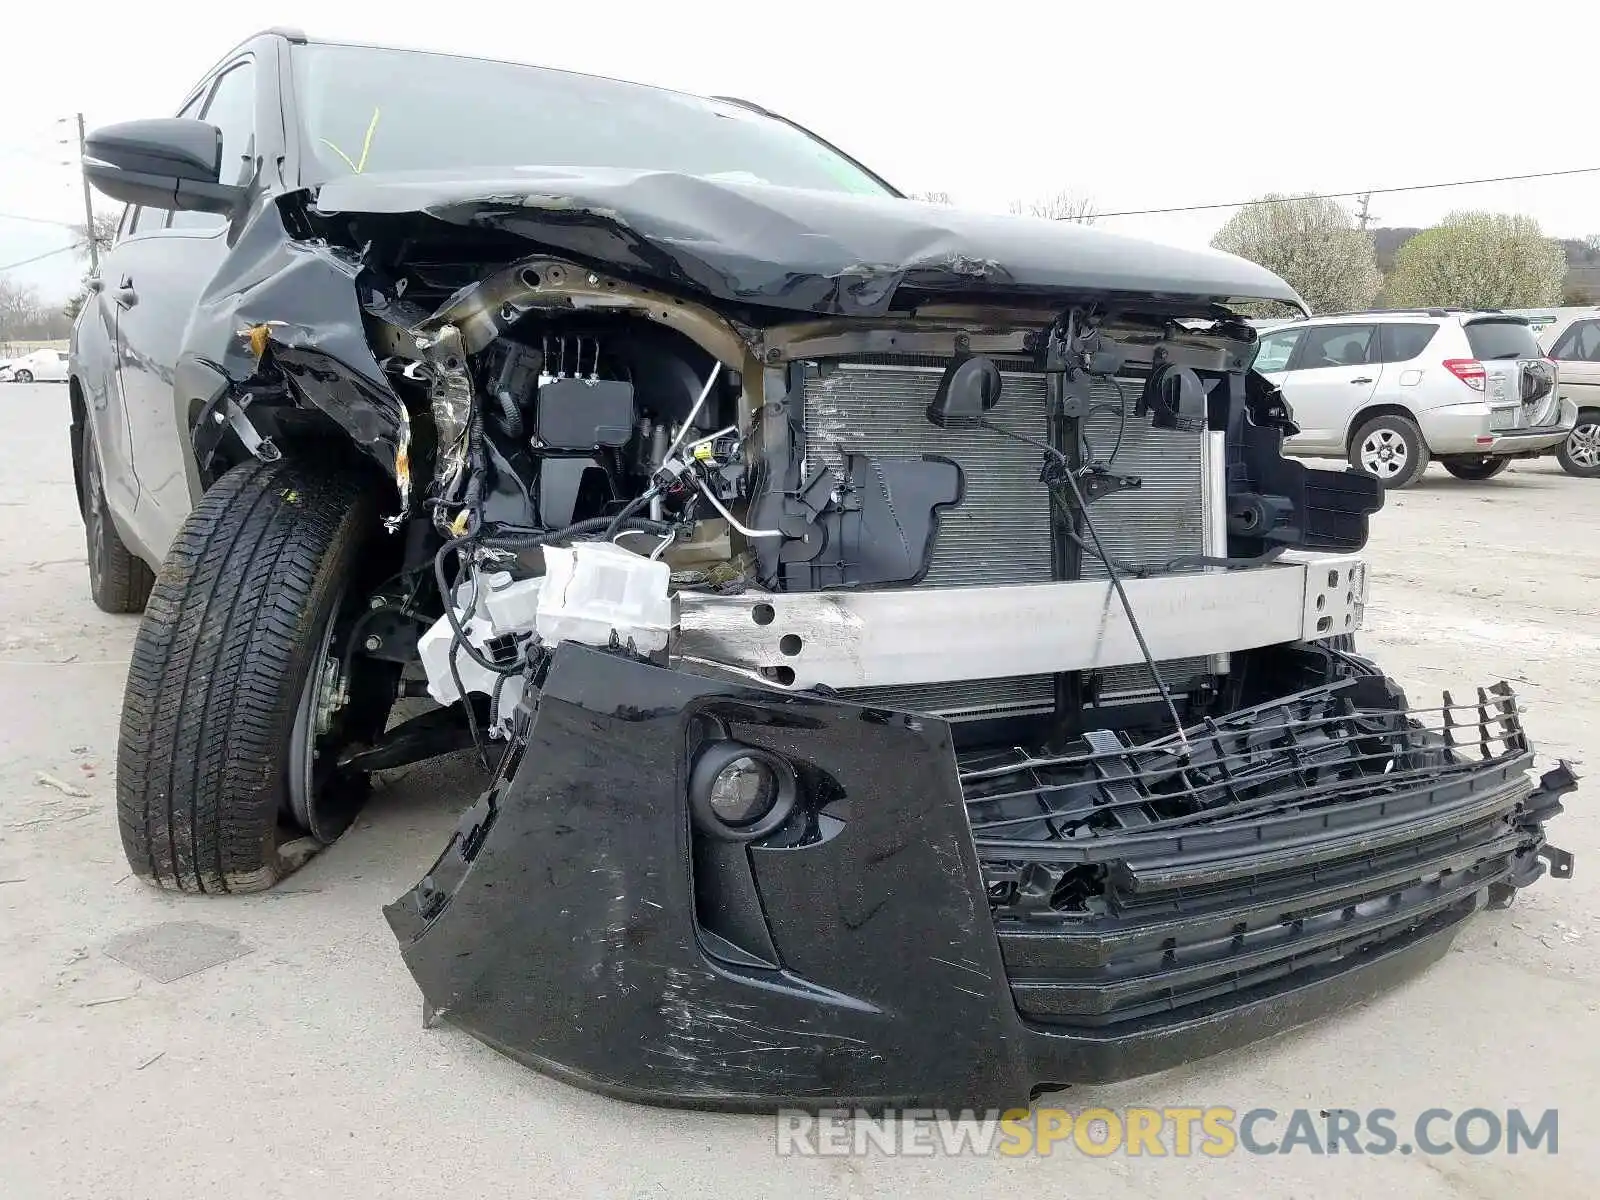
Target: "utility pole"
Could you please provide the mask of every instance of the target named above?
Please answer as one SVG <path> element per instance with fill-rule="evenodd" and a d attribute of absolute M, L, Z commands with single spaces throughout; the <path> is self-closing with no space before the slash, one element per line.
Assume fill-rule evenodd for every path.
<path fill-rule="evenodd" d="M 1368 192 L 1359 197 L 1359 209 L 1357 213 L 1358 227 L 1363 232 L 1367 229 L 1370 217 L 1369 206 L 1372 193 Z"/>
<path fill-rule="evenodd" d="M 76 120 L 80 161 L 80 172 L 85 210 L 85 232 L 88 248 L 92 275 L 99 276 L 98 253 L 91 187 L 81 162 L 86 153 L 86 136 L 84 115 L 81 111 L 76 114 Z"/>

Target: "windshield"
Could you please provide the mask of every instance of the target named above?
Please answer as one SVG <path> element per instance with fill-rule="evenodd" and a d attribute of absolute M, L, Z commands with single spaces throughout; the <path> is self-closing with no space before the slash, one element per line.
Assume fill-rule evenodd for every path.
<path fill-rule="evenodd" d="M 295 91 L 306 145 L 315 163 L 306 169 L 306 179 L 326 180 L 351 173 L 516 166 L 605 167 L 663 171 L 826 191 L 886 196 L 886 188 L 859 166 L 789 124 L 734 105 L 642 85 L 529 66 L 424 52 L 314 43 L 294 48 Z"/>

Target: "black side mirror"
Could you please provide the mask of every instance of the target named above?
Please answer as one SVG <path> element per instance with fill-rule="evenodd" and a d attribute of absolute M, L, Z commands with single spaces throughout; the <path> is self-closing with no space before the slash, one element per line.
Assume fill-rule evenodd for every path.
<path fill-rule="evenodd" d="M 125 122 L 99 128 L 86 137 L 83 171 L 91 184 L 108 197 L 130 204 L 157 208 L 229 213 L 246 193 L 244 188 L 220 183 L 222 136 L 216 125 L 188 118 L 164 118 Z"/>
<path fill-rule="evenodd" d="M 974 356 L 952 362 L 941 377 L 935 397 L 926 410 L 927 420 L 941 428 L 968 428 L 980 426 L 988 413 L 997 405 L 1002 389 L 1002 377 L 998 367 L 990 358 Z"/>

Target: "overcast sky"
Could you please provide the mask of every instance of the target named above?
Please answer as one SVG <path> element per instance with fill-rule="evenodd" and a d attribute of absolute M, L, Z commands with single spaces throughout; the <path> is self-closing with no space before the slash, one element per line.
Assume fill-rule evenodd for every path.
<path fill-rule="evenodd" d="M 905 190 L 948 190 L 958 202 L 987 209 L 1063 188 L 1091 196 L 1101 211 L 1224 202 L 1275 191 L 1338 191 L 1600 165 L 1600 145 L 1592 135 L 1600 57 L 1600 5 L 1579 0 L 1510 5 L 1393 0 L 1332 3 L 1057 2 L 905 3 L 887 0 L 809 0 L 793 5 L 686 0 L 439 4 L 394 0 L 285 0 L 267 4 L 12 3 L 1 26 L 0 213 L 69 221 L 81 216 L 81 191 L 58 118 L 82 110 L 91 124 L 172 113 L 188 87 L 230 46 L 269 23 L 299 26 L 312 35 L 503 57 L 752 100 L 782 112 L 837 143 Z M 1373 198 L 1375 225 L 1425 225 L 1463 206 L 1530 213 L 1554 236 L 1600 233 L 1599 174 Z M 1182 244 L 1205 244 L 1230 211 L 1106 219 L 1106 227 Z M 0 267 L 70 241 L 66 229 L 0 218 Z M 51 297 L 69 292 L 82 265 L 63 255 L 9 273 Z M 517 120 L 483 95 L 485 122 Z"/>

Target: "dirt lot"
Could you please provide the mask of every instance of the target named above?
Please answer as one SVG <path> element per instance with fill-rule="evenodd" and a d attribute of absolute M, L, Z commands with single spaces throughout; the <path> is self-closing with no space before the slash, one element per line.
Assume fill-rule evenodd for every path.
<path fill-rule="evenodd" d="M 129 878 L 117 837 L 112 796 L 117 716 L 136 619 L 103 616 L 90 603 L 67 451 L 65 387 L 0 385 L 0 439 L 11 467 L 0 481 L 5 553 L 0 572 L 0 1173 L 7 1199 L 184 1195 L 225 1182 L 236 1196 L 724 1196 L 1054 1195 L 1120 1197 L 1181 1190 L 1189 1196 L 1589 1196 L 1600 1164 L 1594 1091 L 1600 1076 L 1600 827 L 1594 782 L 1554 827 L 1554 841 L 1578 853 L 1577 879 L 1534 887 L 1510 911 L 1481 915 L 1431 972 L 1362 1008 L 1255 1048 L 1143 1081 L 1066 1093 L 1061 1104 L 1394 1108 L 1404 1121 L 1431 1107 L 1561 1109 L 1558 1155 L 1172 1158 L 922 1159 L 777 1160 L 772 1120 L 659 1112 L 596 1098 L 527 1072 L 450 1028 L 422 1029 L 418 995 L 378 910 L 413 882 L 441 845 L 469 777 L 445 763 L 389 782 L 354 831 L 273 894 L 205 900 L 163 895 Z M 1511 679 L 1522 692 L 1542 755 L 1596 759 L 1600 636 L 1594 617 L 1600 550 L 1586 523 L 1600 489 L 1538 462 L 1474 486 L 1435 472 L 1376 519 L 1374 602 L 1363 643 L 1420 698 L 1447 686 Z M 203 922 L 189 944 L 213 943 L 230 960 L 164 984 L 110 956 L 155 955 L 147 931 L 168 922 Z"/>

